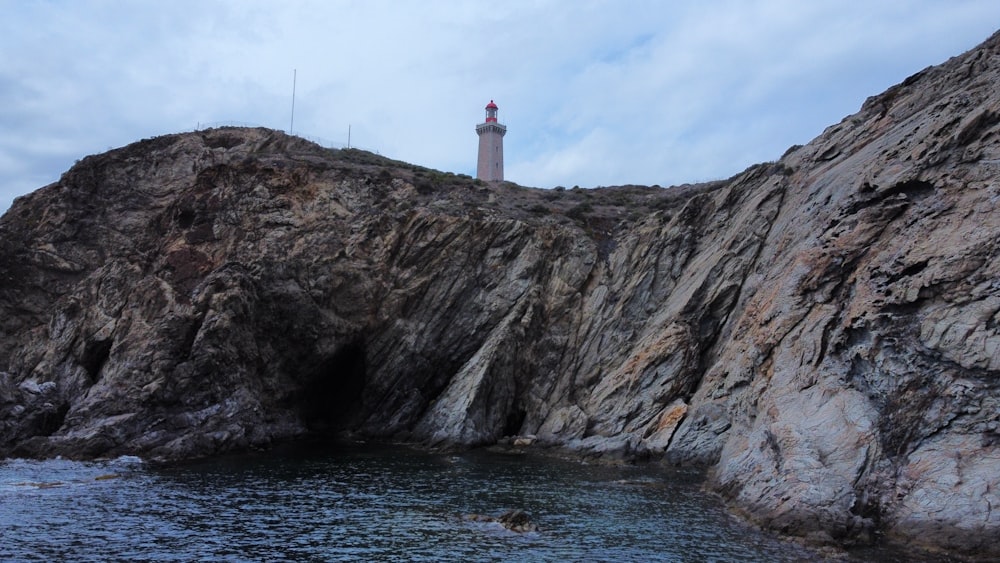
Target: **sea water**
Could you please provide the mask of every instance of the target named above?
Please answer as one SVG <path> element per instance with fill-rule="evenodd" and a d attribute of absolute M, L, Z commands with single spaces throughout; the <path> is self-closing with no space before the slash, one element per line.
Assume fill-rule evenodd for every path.
<path fill-rule="evenodd" d="M 756 530 L 729 514 L 718 498 L 701 490 L 702 475 L 697 471 L 650 465 L 608 465 L 542 456 L 476 451 L 454 454 L 433 453 L 400 447 L 324 445 L 164 466 L 147 464 L 134 457 L 98 462 L 8 460 L 0 462 L 0 552 L 1 561 L 712 561 L 813 561 L 829 556 Z M 496 517 L 511 508 L 527 511 L 539 530 L 520 534 L 473 515 Z M 915 560 L 910 556 L 872 550 L 841 556 L 849 560 Z"/>

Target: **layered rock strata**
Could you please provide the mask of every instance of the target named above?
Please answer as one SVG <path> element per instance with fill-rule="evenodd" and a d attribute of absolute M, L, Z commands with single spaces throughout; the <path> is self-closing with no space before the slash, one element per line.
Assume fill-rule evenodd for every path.
<path fill-rule="evenodd" d="M 93 457 L 126 454 L 172 459 L 257 447 L 313 432 L 341 431 L 448 446 L 475 446 L 522 434 L 591 455 L 656 458 L 710 466 L 710 485 L 752 520 L 786 533 L 849 541 L 878 534 L 933 547 L 996 554 L 1000 521 L 1000 304 L 1000 37 L 890 89 L 806 145 L 726 181 L 667 189 L 533 190 L 429 171 L 358 151 L 332 151 L 271 130 L 221 129 L 158 137 L 82 160 L 54 184 L 18 199 L 0 221 L 0 455 Z"/>

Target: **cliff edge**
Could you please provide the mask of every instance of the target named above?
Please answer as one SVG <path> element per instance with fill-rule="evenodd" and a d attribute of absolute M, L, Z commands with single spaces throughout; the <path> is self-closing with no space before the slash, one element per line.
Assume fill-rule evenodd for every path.
<path fill-rule="evenodd" d="M 172 459 L 257 447 L 309 433 L 344 432 L 450 446 L 485 445 L 518 434 L 594 456 L 658 458 L 710 466 L 710 485 L 743 514 L 768 528 L 822 540 L 855 541 L 878 536 L 975 554 L 998 554 L 1000 485 L 1000 117 L 1000 34 L 974 50 L 917 74 L 882 94 L 808 144 L 726 181 L 665 189 L 631 187 L 547 192 L 435 172 L 354 150 L 331 151 L 272 130 L 226 128 L 159 137 L 83 159 L 55 183 L 17 200 L 0 221 L 0 456 L 89 457 L 129 454 Z"/>

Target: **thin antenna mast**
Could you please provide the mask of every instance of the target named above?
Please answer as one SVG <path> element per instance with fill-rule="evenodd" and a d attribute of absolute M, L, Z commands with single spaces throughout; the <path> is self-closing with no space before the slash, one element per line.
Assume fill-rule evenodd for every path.
<path fill-rule="evenodd" d="M 294 118 L 295 100 L 295 96 L 297 73 L 297 69 L 293 69 L 293 88 L 292 95 L 291 118 L 290 125 L 289 134 L 293 134 L 294 130 Z"/>
<path fill-rule="evenodd" d="M 348 135 L 348 139 L 347 148 L 350 149 L 351 147 L 351 124 L 349 124 Z"/>

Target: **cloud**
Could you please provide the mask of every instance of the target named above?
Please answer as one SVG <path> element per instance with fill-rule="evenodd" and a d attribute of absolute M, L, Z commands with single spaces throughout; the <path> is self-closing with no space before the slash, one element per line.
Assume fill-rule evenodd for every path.
<path fill-rule="evenodd" d="M 277 3 L 263 1 L 134 3 L 95 1 L 12 3 L 0 26 L 0 87 L 0 210 L 15 196 L 55 180 L 78 158 L 146 137 L 191 129 L 208 122 L 245 122 L 286 130 L 291 127 L 293 72 L 295 77 L 294 132 L 345 144 L 350 127 L 352 144 L 420 165 L 473 175 L 476 150 L 475 124 L 482 120 L 484 103 L 495 99 L 509 131 L 504 141 L 508 179 L 539 187 L 641 183 L 664 185 L 726 177 L 753 163 L 778 158 L 790 144 L 804 143 L 859 107 L 864 100 L 928 65 L 939 63 L 985 40 L 1000 17 L 1000 5 L 991 0 L 849 2 L 791 0 L 678 2 L 472 2 L 308 1 Z"/>

